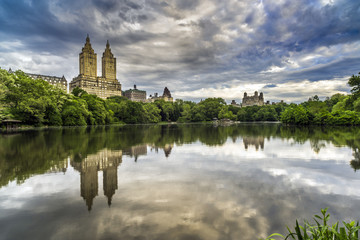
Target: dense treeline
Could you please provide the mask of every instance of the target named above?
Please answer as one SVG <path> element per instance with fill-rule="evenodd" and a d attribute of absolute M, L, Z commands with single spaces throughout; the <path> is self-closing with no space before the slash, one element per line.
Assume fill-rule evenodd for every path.
<path fill-rule="evenodd" d="M 97 125 L 104 125 L 112 123 L 127 123 L 131 124 L 140 123 L 155 123 L 172 121 L 183 122 L 193 122 L 210 121 L 216 118 L 221 119 L 225 119 L 247 121 L 276 121 L 280 119 L 280 114 L 284 107 L 280 106 L 252 107 L 242 109 L 229 105 L 221 98 L 209 98 L 196 104 L 194 102 L 178 100 L 174 102 L 166 102 L 162 100 L 158 100 L 153 103 L 143 103 L 131 101 L 123 97 L 115 96 L 103 100 L 95 95 L 92 95 L 78 88 L 73 90 L 72 94 L 68 94 L 56 87 L 42 80 L 33 80 L 21 71 L 17 71 L 13 74 L 9 73 L 5 70 L 0 69 L 0 120 L 9 119 L 21 120 L 23 124 L 38 126 L 46 125 L 51 126 L 74 126 Z"/>
<path fill-rule="evenodd" d="M 324 125 L 360 125 L 360 76 L 353 76 L 349 79 L 348 83 L 352 88 L 350 95 L 336 94 L 328 98 L 324 101 L 320 100 L 317 95 L 311 98 L 307 101 L 298 105 L 292 104 L 287 108 L 284 111 L 281 116 L 281 121 L 285 123 L 289 123 L 303 125 L 311 124 Z"/>
<path fill-rule="evenodd" d="M 209 98 L 197 103 L 179 100 L 172 102 L 158 100 L 153 103 L 143 103 L 131 101 L 123 97 L 115 96 L 104 100 L 94 95 L 89 94 L 77 87 L 70 95 L 42 80 L 34 80 L 19 70 L 12 74 L 0 68 L 0 121 L 6 119 L 14 119 L 19 120 L 26 125 L 40 126 L 44 125 L 53 126 L 70 126 L 103 125 L 114 123 L 126 123 L 133 124 L 137 123 L 182 122 L 195 122 L 210 121 L 214 119 L 227 119 L 244 122 L 259 121 L 279 121 L 286 123 L 304 125 L 308 124 L 329 125 L 360 125 L 360 76 L 352 76 L 349 80 L 348 84 L 353 87 L 350 95 L 335 94 L 322 102 L 316 95 L 305 102 L 300 104 L 293 104 L 279 103 L 274 105 L 254 106 L 241 108 L 229 105 L 221 98 Z"/>

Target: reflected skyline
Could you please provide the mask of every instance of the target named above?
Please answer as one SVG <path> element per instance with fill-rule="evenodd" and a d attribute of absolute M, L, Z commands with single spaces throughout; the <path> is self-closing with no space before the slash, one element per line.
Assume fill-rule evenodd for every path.
<path fill-rule="evenodd" d="M 260 136 L 254 137 L 250 136 L 252 137 L 244 137 L 243 140 L 244 145 L 245 149 L 246 150 L 247 150 L 249 146 L 254 146 L 257 152 L 258 149 L 259 151 L 259 146 L 261 150 L 264 150 L 264 137 Z"/>
<path fill-rule="evenodd" d="M 87 156 L 79 162 L 75 162 L 72 158 L 70 164 L 76 171 L 80 172 L 80 186 L 81 196 L 85 201 L 89 211 L 92 210 L 93 200 L 98 194 L 98 172 L 103 170 L 103 182 L 104 194 L 107 198 L 109 207 L 111 205 L 112 197 L 115 193 L 118 188 L 117 168 L 121 164 L 122 160 L 122 151 L 113 151 L 106 149 L 104 149 L 95 154 L 92 154 Z"/>
<path fill-rule="evenodd" d="M 0 199 L 0 239 L 120 239 L 239 239 L 250 240 L 268 236 L 272 232 L 282 233 L 298 219 L 309 219 L 323 208 L 327 207 L 336 220 L 356 220 L 360 213 L 357 207 L 360 203 L 360 174 L 356 172 L 359 156 L 359 130 L 355 128 L 343 128 L 330 130 L 319 128 L 296 128 L 274 124 L 264 125 L 244 124 L 226 127 L 203 125 L 102 127 L 61 129 L 20 133 L 16 136 L 0 136 L 0 170 L 1 176 Z"/>
<path fill-rule="evenodd" d="M 349 166 L 356 170 L 360 168 L 358 153 L 360 148 L 360 128 L 352 127 L 304 127 L 287 126 L 279 124 L 243 124 L 224 127 L 222 126 L 215 127 L 210 124 L 193 124 L 179 125 L 164 125 L 106 126 L 82 128 L 60 128 L 24 131 L 14 134 L 0 136 L 0 187 L 5 186 L 11 181 L 15 180 L 20 184 L 33 175 L 49 172 L 65 172 L 67 162 L 63 160 L 70 157 L 76 161 L 90 154 L 95 154 L 103 149 L 122 150 L 124 155 L 134 157 L 136 162 L 140 156 L 146 156 L 148 150 L 145 145 L 149 146 L 151 150 L 162 149 L 166 157 L 170 156 L 174 145 L 190 144 L 198 141 L 208 146 L 223 146 L 229 138 L 234 142 L 241 139 L 246 150 L 252 145 L 258 150 L 264 150 L 265 139 L 276 138 L 303 144 L 309 141 L 312 149 L 315 153 L 320 153 L 327 142 L 339 147 L 348 145 L 353 151 L 354 158 L 349 159 Z"/>
<path fill-rule="evenodd" d="M 74 169 L 80 173 L 80 195 L 85 201 L 88 211 L 91 211 L 93 205 L 93 201 L 98 194 L 99 189 L 98 178 L 98 172 L 103 172 L 103 184 L 104 196 L 106 196 L 108 205 L 110 207 L 112 202 L 112 198 L 118 188 L 118 169 L 122 162 L 122 156 L 129 156 L 133 158 L 136 163 L 139 156 L 147 156 L 147 145 L 143 144 L 124 149 L 125 150 L 115 150 L 103 149 L 94 154 L 90 154 L 83 158 L 78 155 L 75 162 L 74 158 L 70 158 L 70 164 Z M 53 166 L 48 173 L 64 172 L 65 173 L 68 167 L 67 160 L 64 160 L 63 165 L 57 166 Z M 173 145 L 166 144 L 163 149 L 165 156 L 169 157 Z M 160 149 L 157 147 L 150 147 L 155 149 L 156 153 Z"/>

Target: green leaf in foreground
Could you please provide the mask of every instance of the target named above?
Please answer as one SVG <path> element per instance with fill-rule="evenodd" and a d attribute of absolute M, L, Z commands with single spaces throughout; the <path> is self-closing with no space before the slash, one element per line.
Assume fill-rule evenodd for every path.
<path fill-rule="evenodd" d="M 314 220 L 316 224 L 311 224 L 307 221 L 304 221 L 304 226 L 300 225 L 296 219 L 295 232 L 292 232 L 288 226 L 287 229 L 289 233 L 286 237 L 278 233 L 274 233 L 265 239 L 267 240 L 286 239 L 303 240 L 359 240 L 359 235 L 360 227 L 358 221 L 355 225 L 355 220 L 348 223 L 342 222 L 344 226 L 339 228 L 339 222 L 336 222 L 333 226 L 328 225 L 330 218 L 330 214 L 327 214 L 328 207 L 324 209 L 321 209 L 322 216 L 314 215 Z M 322 220 L 323 224 L 320 224 L 316 219 Z M 275 237 L 281 237 L 279 238 L 273 238 Z"/>

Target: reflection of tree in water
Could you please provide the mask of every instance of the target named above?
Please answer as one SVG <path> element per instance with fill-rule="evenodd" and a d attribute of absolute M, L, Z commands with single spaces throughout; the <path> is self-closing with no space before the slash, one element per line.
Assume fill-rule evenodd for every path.
<path fill-rule="evenodd" d="M 277 138 L 288 139 L 300 144 L 310 141 L 312 149 L 318 153 L 324 146 L 323 142 L 329 142 L 336 146 L 347 146 L 353 149 L 360 149 L 360 127 L 353 127 L 289 126 L 278 124 L 244 124 L 215 127 L 211 124 L 171 124 L 169 125 L 142 125 L 108 126 L 45 129 L 37 131 L 27 131 L 14 135 L 0 135 L 0 187 L 6 185 L 11 181 L 15 180 L 20 184 L 34 174 L 41 174 L 51 171 L 64 171 L 64 161 L 69 157 L 75 162 L 81 162 L 87 155 L 96 154 L 103 149 L 116 150 L 123 150 L 136 158 L 145 153 L 147 145 L 154 149 L 164 149 L 165 156 L 169 156 L 174 145 L 178 146 L 198 141 L 209 146 L 217 146 L 225 144 L 230 137 L 235 143 L 237 139 L 242 139 L 247 146 L 253 145 L 258 148 L 263 148 L 263 143 L 253 140 L 258 138 L 263 139 Z M 356 150 L 352 166 L 357 166 L 358 156 L 358 150 Z"/>
<path fill-rule="evenodd" d="M 313 151 L 318 154 L 320 151 L 320 149 L 326 147 L 326 144 L 322 141 L 320 141 L 317 139 L 313 140 L 311 140 L 310 143 L 310 145 Z"/>
<path fill-rule="evenodd" d="M 354 159 L 350 161 L 350 164 L 352 168 L 356 171 L 360 169 L 360 153 L 359 149 L 356 149 L 353 154 L 354 158 Z"/>
<path fill-rule="evenodd" d="M 251 136 L 245 136 L 247 137 L 243 137 L 243 141 L 245 149 L 247 150 L 249 145 L 255 146 L 256 152 L 260 146 L 262 151 L 264 148 L 264 137 L 260 136 L 255 137 Z"/>

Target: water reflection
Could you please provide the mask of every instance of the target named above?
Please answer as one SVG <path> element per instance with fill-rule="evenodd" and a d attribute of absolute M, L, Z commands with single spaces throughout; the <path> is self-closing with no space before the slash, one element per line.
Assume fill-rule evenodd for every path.
<path fill-rule="evenodd" d="M 246 150 L 248 149 L 249 145 L 251 146 L 255 146 L 256 152 L 259 148 L 260 147 L 262 151 L 264 148 L 264 137 L 260 136 L 255 136 L 257 137 L 250 136 L 252 137 L 246 136 L 248 137 L 244 137 L 243 140 L 244 146 Z"/>
<path fill-rule="evenodd" d="M 138 157 L 144 155 L 142 156 L 147 155 L 147 146 L 146 144 L 142 144 L 140 145 L 132 146 L 123 150 L 124 155 L 128 155 L 135 158 L 135 162 L 137 162 Z"/>
<path fill-rule="evenodd" d="M 350 161 L 350 163 L 351 167 L 355 170 L 353 171 L 356 171 L 360 169 L 360 153 L 359 149 L 355 149 L 353 154 L 354 158 L 354 159 Z"/>
<path fill-rule="evenodd" d="M 89 212 L 91 209 L 93 204 L 93 200 L 98 194 L 98 171 L 103 171 L 103 182 L 104 194 L 107 198 L 109 207 L 111 204 L 112 198 L 118 188 L 118 184 L 117 167 L 121 164 L 122 160 L 122 151 L 113 151 L 106 149 L 104 149 L 95 154 L 91 154 L 82 159 L 75 161 L 72 159 L 70 165 L 75 169 L 80 172 L 81 180 L 81 196 L 85 199 Z"/>
<path fill-rule="evenodd" d="M 52 129 L 22 132 L 16 135 L 0 135 L 0 239 L 169 239 L 257 239 L 273 232 L 285 231 L 284 226 L 294 223 L 296 218 L 309 218 L 323 207 L 330 207 L 331 212 L 338 220 L 359 216 L 360 192 L 358 188 L 360 177 L 354 170 L 359 169 L 360 129 L 356 128 L 291 127 L 278 124 L 243 124 L 226 127 L 196 124 L 192 125 L 135 126 Z"/>
<path fill-rule="evenodd" d="M 223 127 L 219 126 L 192 124 L 194 125 L 144 125 L 117 127 L 104 127 L 49 129 L 34 131 L 27 131 L 10 135 L 0 135 L 0 187 L 5 186 L 11 181 L 16 180 L 19 185 L 32 175 L 55 171 L 66 171 L 66 159 L 70 158 L 77 163 L 89 155 L 96 154 L 104 149 L 122 151 L 124 155 L 129 155 L 137 160 L 139 156 L 146 156 L 148 146 L 156 151 L 162 149 L 166 157 L 170 156 L 173 146 L 193 143 L 198 141 L 209 146 L 223 146 L 229 137 L 234 142 L 238 139 L 242 139 L 246 151 L 251 146 L 264 151 L 265 139 L 277 138 L 301 144 L 309 142 L 312 150 L 318 154 L 329 142 L 339 147 L 348 145 L 353 151 L 354 159 L 349 159 L 349 165 L 355 170 L 359 170 L 360 128 L 347 127 L 303 127 L 285 126 L 278 124 L 246 124 Z"/>

